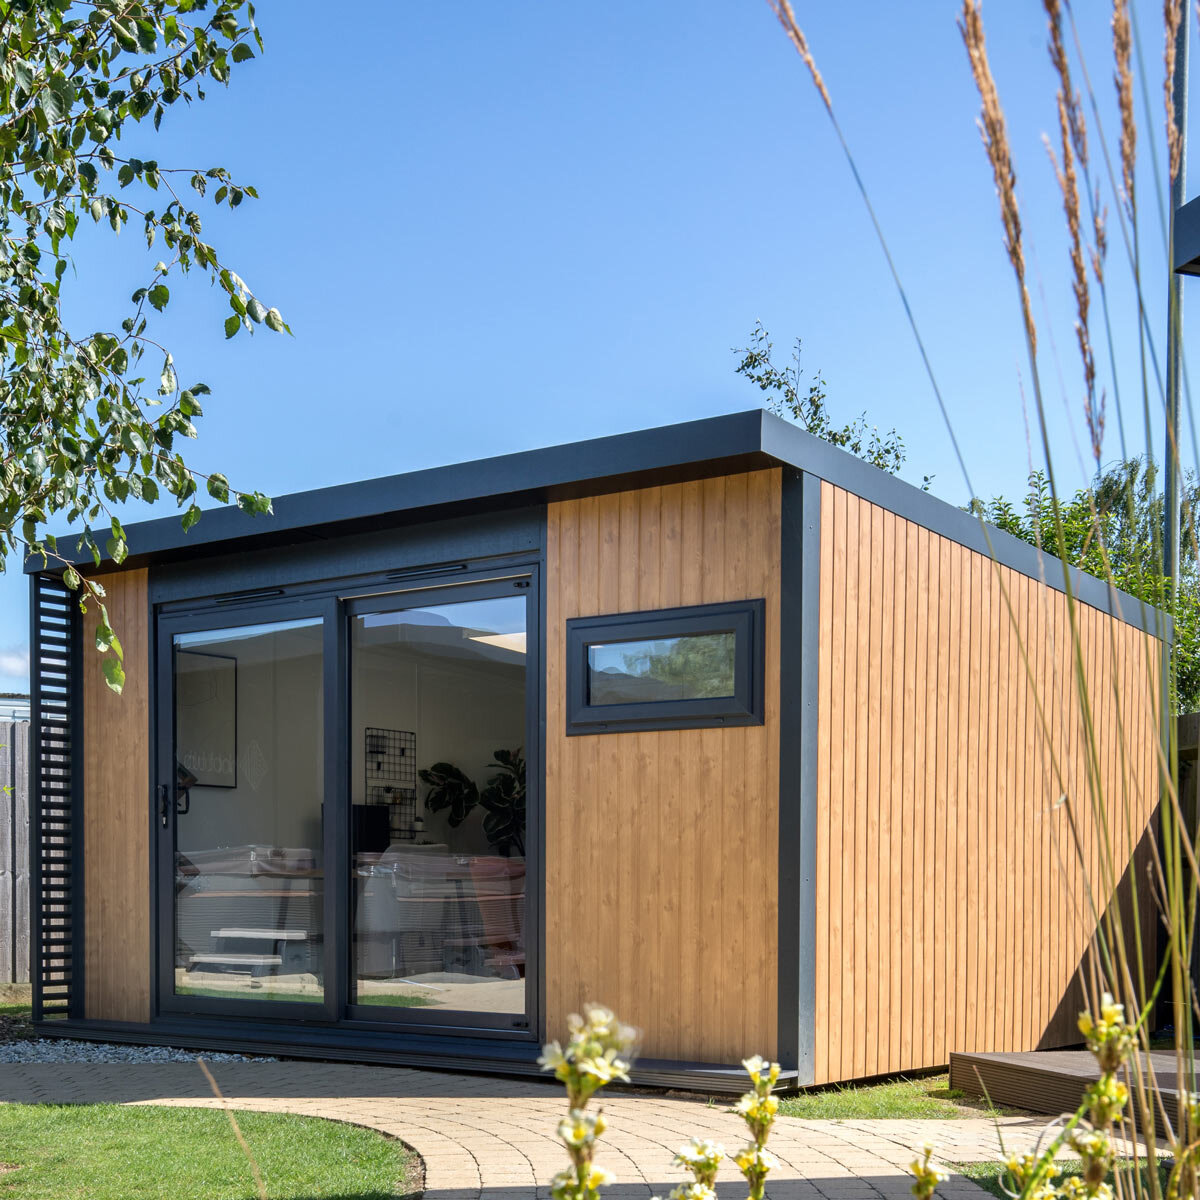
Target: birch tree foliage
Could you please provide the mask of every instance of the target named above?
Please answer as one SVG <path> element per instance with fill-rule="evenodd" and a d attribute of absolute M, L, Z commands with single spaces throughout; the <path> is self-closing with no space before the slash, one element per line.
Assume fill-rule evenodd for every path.
<path fill-rule="evenodd" d="M 154 147 L 169 147 L 171 123 L 263 48 L 252 4 L 241 0 L 0 0 L 0 567 L 31 554 L 49 566 L 60 564 L 81 605 L 100 604 L 97 640 L 109 685 L 119 692 L 124 680 L 121 645 L 103 608 L 103 586 L 78 572 L 47 530 L 49 522 L 82 530 L 77 548 L 99 563 L 104 552 L 119 564 L 129 552 L 117 509 L 128 499 L 175 501 L 185 530 L 199 520 L 198 489 L 252 513 L 270 512 L 270 500 L 260 492 L 235 490 L 222 473 L 201 474 L 189 466 L 183 448 L 194 437 L 208 386 L 182 379 L 156 328 L 185 276 L 199 274 L 216 287 L 229 308 L 219 315 L 227 339 L 260 327 L 290 332 L 278 310 L 264 303 L 204 236 L 201 211 L 216 205 L 235 209 L 258 194 L 221 167 L 159 163 Z M 135 268 L 145 276 L 103 329 L 69 327 L 62 303 L 70 288 L 87 289 L 87 272 L 75 270 L 71 249 L 84 235 L 132 237 Z"/>

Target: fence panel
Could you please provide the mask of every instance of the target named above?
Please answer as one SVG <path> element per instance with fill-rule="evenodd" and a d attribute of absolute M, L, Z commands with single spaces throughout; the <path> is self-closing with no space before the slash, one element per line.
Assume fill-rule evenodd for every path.
<path fill-rule="evenodd" d="M 29 859 L 29 723 L 25 721 L 0 721 L 0 983 L 29 981 L 30 932 Z"/>

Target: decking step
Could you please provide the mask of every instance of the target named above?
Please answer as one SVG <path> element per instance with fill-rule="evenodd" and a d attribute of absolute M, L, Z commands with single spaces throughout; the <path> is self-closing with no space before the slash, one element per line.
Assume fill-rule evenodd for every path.
<path fill-rule="evenodd" d="M 277 966 L 282 965 L 282 957 L 278 955 L 268 955 L 229 953 L 201 953 L 191 955 L 189 961 L 190 965 L 207 964 L 254 967 Z"/>
<path fill-rule="evenodd" d="M 306 930 L 288 929 L 223 928 L 209 931 L 212 938 L 243 939 L 284 941 L 307 940 L 310 935 Z"/>

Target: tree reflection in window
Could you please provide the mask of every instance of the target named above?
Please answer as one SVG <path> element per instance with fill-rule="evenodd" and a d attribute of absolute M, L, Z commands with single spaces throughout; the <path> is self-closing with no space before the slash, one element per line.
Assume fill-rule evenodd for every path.
<path fill-rule="evenodd" d="M 665 638 L 593 644 L 588 647 L 588 699 L 590 704 L 597 705 L 732 697 L 735 689 L 735 634 L 729 631 Z"/>

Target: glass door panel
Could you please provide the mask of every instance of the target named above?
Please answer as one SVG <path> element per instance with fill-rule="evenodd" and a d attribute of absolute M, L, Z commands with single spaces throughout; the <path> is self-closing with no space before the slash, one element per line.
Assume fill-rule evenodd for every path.
<path fill-rule="evenodd" d="M 380 1010 L 371 1019 L 442 1018 L 451 1013 L 470 1014 L 480 1022 L 521 1027 L 527 1010 L 526 977 L 527 884 L 526 873 L 525 750 L 527 731 L 526 594 L 353 613 L 350 617 L 351 716 L 350 724 L 352 896 L 351 1004 Z"/>
<path fill-rule="evenodd" d="M 229 1000 L 316 1003 L 324 1002 L 323 863 L 323 621 L 313 618 L 175 634 L 172 640 L 174 712 L 174 995 Z"/>

